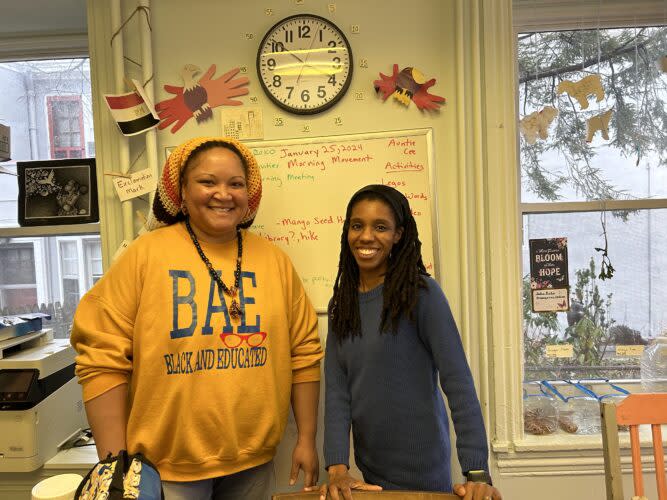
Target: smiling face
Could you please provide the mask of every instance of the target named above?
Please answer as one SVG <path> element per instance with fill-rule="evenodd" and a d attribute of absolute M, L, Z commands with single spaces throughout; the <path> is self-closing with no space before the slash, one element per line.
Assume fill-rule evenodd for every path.
<path fill-rule="evenodd" d="M 351 211 L 347 238 L 349 247 L 354 257 L 359 269 L 361 291 L 369 290 L 383 282 L 388 265 L 389 255 L 394 244 L 400 240 L 404 228 L 397 228 L 393 211 L 387 203 L 379 199 L 362 199 L 354 204 Z"/>
<path fill-rule="evenodd" d="M 198 238 L 204 241 L 219 243 L 229 241 L 236 237 L 236 228 L 248 211 L 248 194 L 245 169 L 239 156 L 231 150 L 221 147 L 215 147 L 199 153 L 189 160 L 183 176 L 181 194 L 193 230 Z"/>

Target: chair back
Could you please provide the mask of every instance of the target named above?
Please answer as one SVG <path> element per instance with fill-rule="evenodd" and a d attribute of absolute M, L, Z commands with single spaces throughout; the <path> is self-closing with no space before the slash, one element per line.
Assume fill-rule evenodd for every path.
<path fill-rule="evenodd" d="M 618 429 L 619 425 L 628 426 L 631 440 L 631 455 L 634 490 L 634 496 L 645 497 L 642 470 L 640 441 L 639 436 L 639 425 L 646 424 L 651 425 L 655 471 L 658 494 L 658 500 L 667 500 L 667 486 L 665 475 L 664 453 L 662 443 L 661 424 L 667 424 L 667 393 L 645 393 L 641 394 L 630 394 L 623 400 L 617 403 L 605 400 L 601 400 L 602 432 L 607 500 L 623 500 L 623 490 Z"/>

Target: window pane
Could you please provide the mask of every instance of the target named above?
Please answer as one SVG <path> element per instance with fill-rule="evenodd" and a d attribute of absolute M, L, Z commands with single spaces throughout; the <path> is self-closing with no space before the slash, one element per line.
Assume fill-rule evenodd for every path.
<path fill-rule="evenodd" d="M 22 161 L 70 158 L 81 158 L 85 153 L 86 143 L 91 144 L 94 139 L 92 113 L 89 59 L 59 59 L 52 60 L 0 63 L 0 108 L 2 123 L 11 126 L 12 161 L 2 163 L 2 168 L 16 174 L 15 161 Z M 0 175 L 0 227 L 17 227 L 17 181 L 15 175 Z M 49 117 L 49 103 L 56 103 Z M 56 114 L 55 123 L 50 127 L 49 122 L 54 122 L 53 110 Z M 89 146 L 87 150 L 94 151 L 94 147 Z M 59 147 L 75 149 L 57 149 Z"/>
<path fill-rule="evenodd" d="M 521 156 L 522 202 L 557 201 L 580 201 L 598 199 L 651 198 L 667 198 L 667 111 L 665 107 L 667 75 L 658 68 L 658 62 L 666 53 L 667 27 L 646 27 L 642 28 L 586 30 L 520 34 L 518 40 L 519 76 L 519 117 L 521 121 Z M 589 119 L 596 134 L 589 138 L 587 129 Z M 611 114 L 607 124 L 606 118 L 595 118 L 610 110 Z M 603 139 L 603 129 L 608 129 L 608 140 Z M 531 114 L 547 109 L 542 113 L 529 118 Z M 600 75 L 600 83 L 596 83 L 596 75 Z"/>
<path fill-rule="evenodd" d="M 0 284 L 4 285 L 27 284 L 35 284 L 34 249 L 32 243 L 24 244 L 17 243 L 13 244 L 0 244 Z"/>
<path fill-rule="evenodd" d="M 69 277 L 78 277 L 78 254 L 76 241 L 60 241 L 61 263 L 63 275 Z"/>
<path fill-rule="evenodd" d="M 84 240 L 85 258 L 90 270 L 89 275 L 93 283 L 95 283 L 102 276 L 103 272 L 101 249 L 101 242 L 99 240 Z"/>
<path fill-rule="evenodd" d="M 524 347 L 526 380 L 541 380 L 547 378 L 584 378 L 588 377 L 621 378 L 638 378 L 638 357 L 616 356 L 616 346 L 644 344 L 667 328 L 667 254 L 664 250 L 667 245 L 667 209 L 615 213 L 608 212 L 606 218 L 606 230 L 608 241 L 608 256 L 614 269 L 612 278 L 604 280 L 599 278 L 602 254 L 594 249 L 605 247 L 600 212 L 524 215 L 523 269 L 524 277 Z M 538 314 L 530 312 L 528 239 L 551 237 L 568 237 L 568 245 L 571 310 L 567 313 Z M 545 346 L 560 343 L 573 344 L 575 357 L 571 359 L 550 359 L 545 356 Z"/>
<path fill-rule="evenodd" d="M 57 241 L 57 237 L 31 238 L 0 238 L 0 315 L 10 315 L 40 311 L 50 314 L 52 319 L 44 322 L 45 328 L 53 328 L 56 338 L 67 338 L 70 333 L 73 315 L 80 296 L 94 283 L 80 281 L 79 276 L 84 276 L 85 270 L 79 268 L 79 260 L 77 256 L 78 238 L 90 247 L 95 255 L 95 249 L 100 247 L 100 237 L 88 235 L 65 241 Z M 59 274 L 57 262 L 60 257 L 62 263 L 61 268 L 72 275 Z M 61 285 L 64 292 L 61 297 Z M 85 261 L 84 265 L 92 265 Z"/>
<path fill-rule="evenodd" d="M 65 306 L 74 305 L 78 304 L 79 298 L 79 284 L 78 279 L 69 279 L 65 278 L 67 279 L 63 279 L 63 288 L 64 300 L 63 302 Z"/>

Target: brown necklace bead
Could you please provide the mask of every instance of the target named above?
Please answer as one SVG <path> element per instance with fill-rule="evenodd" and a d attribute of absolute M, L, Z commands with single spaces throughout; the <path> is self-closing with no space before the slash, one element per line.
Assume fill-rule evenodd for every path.
<path fill-rule="evenodd" d="M 204 253 L 198 240 L 189 222 L 189 217 L 186 217 L 185 224 L 192 241 L 200 257 L 206 266 L 211 277 L 217 284 L 221 294 L 221 299 L 226 293 L 231 299 L 231 303 L 229 307 L 229 313 L 232 319 L 236 320 L 242 317 L 243 312 L 236 298 L 240 283 L 242 255 L 243 250 L 241 232 L 240 228 L 236 229 L 237 245 L 237 251 L 236 268 L 234 272 L 234 285 L 230 288 L 223 282 L 220 275 L 214 269 L 210 261 Z"/>

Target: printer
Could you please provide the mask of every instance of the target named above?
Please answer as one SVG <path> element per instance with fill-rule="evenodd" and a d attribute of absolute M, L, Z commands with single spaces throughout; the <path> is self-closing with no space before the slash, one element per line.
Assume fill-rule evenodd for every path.
<path fill-rule="evenodd" d="M 57 453 L 60 445 L 68 441 L 87 426 L 82 400 L 82 393 L 74 374 L 75 353 L 67 339 L 54 339 L 52 330 L 41 330 L 0 341 L 0 472 L 28 472 L 36 470 Z"/>

